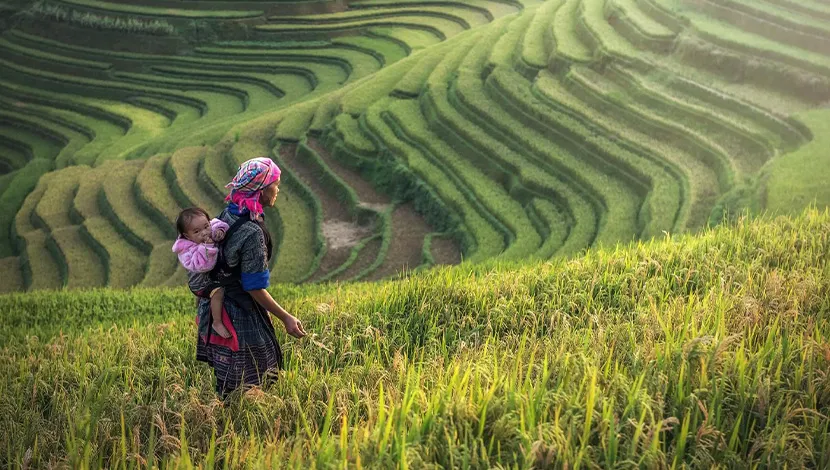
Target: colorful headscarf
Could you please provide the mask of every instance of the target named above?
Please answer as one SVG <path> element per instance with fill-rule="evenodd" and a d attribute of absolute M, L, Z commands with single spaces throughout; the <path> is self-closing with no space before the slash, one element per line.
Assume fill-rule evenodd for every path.
<path fill-rule="evenodd" d="M 224 187 L 231 188 L 231 193 L 224 199 L 237 205 L 240 212 L 245 208 L 249 211 L 251 219 L 256 219 L 263 213 L 263 209 L 259 201 L 261 190 L 280 178 L 281 170 L 269 157 L 259 157 L 248 160 L 241 165 L 232 181 Z"/>

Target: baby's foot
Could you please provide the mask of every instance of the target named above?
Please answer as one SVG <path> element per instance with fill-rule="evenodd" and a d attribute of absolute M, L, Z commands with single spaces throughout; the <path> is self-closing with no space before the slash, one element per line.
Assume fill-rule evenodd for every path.
<path fill-rule="evenodd" d="M 212 325 L 213 330 L 222 337 L 225 338 L 229 338 L 232 336 L 228 329 L 224 326 L 224 325 L 221 321 L 219 322 L 213 322 Z"/>

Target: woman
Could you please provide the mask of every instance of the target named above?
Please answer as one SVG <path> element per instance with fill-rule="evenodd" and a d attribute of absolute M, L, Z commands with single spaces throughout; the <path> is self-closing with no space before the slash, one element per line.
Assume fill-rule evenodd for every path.
<path fill-rule="evenodd" d="M 205 299 L 199 301 L 197 319 L 199 330 L 196 360 L 207 362 L 214 370 L 217 392 L 223 399 L 230 392 L 242 386 L 261 384 L 282 368 L 282 355 L 268 312 L 274 314 L 284 325 L 288 334 L 300 338 L 306 334 L 300 321 L 276 303 L 267 290 L 270 275 L 268 265 L 272 250 L 270 233 L 264 223 L 263 206 L 273 207 L 279 192 L 280 170 L 271 159 L 262 157 L 249 160 L 242 164 L 233 180 L 225 186 L 232 189 L 226 199 L 229 203 L 217 218 L 230 225 L 222 244 L 219 260 L 210 275 L 225 287 L 223 322 L 232 335 L 226 339 L 211 330 L 210 302 Z"/>

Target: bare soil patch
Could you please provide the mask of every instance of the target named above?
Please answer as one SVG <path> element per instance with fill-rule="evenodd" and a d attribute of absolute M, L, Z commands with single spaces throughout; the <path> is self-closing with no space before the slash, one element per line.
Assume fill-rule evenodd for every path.
<path fill-rule="evenodd" d="M 322 231 L 327 243 L 329 250 L 337 250 L 343 248 L 351 248 L 357 244 L 372 233 L 372 227 L 368 226 L 359 226 L 352 223 L 335 220 L 323 221 Z"/>
<path fill-rule="evenodd" d="M 433 237 L 430 248 L 431 248 L 431 253 L 436 265 L 453 265 L 461 263 L 461 253 L 457 242 L 447 237 Z"/>
<path fill-rule="evenodd" d="M 392 214 L 392 235 L 386 257 L 378 268 L 368 276 L 366 280 L 376 280 L 391 276 L 406 270 L 412 269 L 422 264 L 422 252 L 425 236 L 433 230 L 420 215 L 416 213 L 411 203 L 396 207 Z"/>
<path fill-rule="evenodd" d="M 368 275 L 365 280 L 376 280 L 390 277 L 421 265 L 423 245 L 426 235 L 433 230 L 415 210 L 412 203 L 396 206 L 391 215 L 392 234 L 385 258 L 375 271 Z M 334 265 L 335 261 L 348 259 L 352 248 L 371 233 L 373 228 L 357 226 L 341 215 L 337 208 L 331 207 L 326 211 L 327 202 L 321 196 L 321 203 L 324 207 L 324 219 L 323 230 L 327 243 L 328 251 L 318 272 L 312 280 L 319 279 L 325 273 L 337 268 L 343 263 Z M 358 172 L 344 165 L 333 157 L 317 138 L 308 138 L 307 145 L 316 152 L 332 171 L 354 190 L 360 201 L 361 206 L 380 212 L 388 210 L 391 200 L 388 196 L 379 192 Z M 378 239 L 370 242 L 362 249 L 358 257 L 351 266 L 335 278 L 338 280 L 349 280 L 372 264 L 377 258 L 382 242 Z M 433 240 L 433 256 L 439 264 L 457 264 L 460 260 L 460 252 L 454 241 L 437 238 Z M 295 153 L 296 146 L 292 146 L 293 160 L 285 159 L 286 163 L 297 161 Z M 302 162 L 290 165 L 298 167 L 297 174 L 301 172 Z M 318 189 L 310 184 L 315 193 L 322 192 L 323 188 Z M 343 204 L 335 200 L 330 204 Z"/>
<path fill-rule="evenodd" d="M 382 243 L 381 238 L 376 238 L 376 239 L 369 241 L 361 250 L 356 260 L 343 272 L 337 276 L 335 280 L 344 281 L 352 279 L 375 262 L 379 254 Z"/>
<path fill-rule="evenodd" d="M 314 169 L 296 155 L 297 145 L 292 143 L 283 143 L 280 147 L 279 151 L 281 159 L 287 164 L 289 168 L 304 184 L 308 186 L 319 200 L 323 217 L 322 231 L 325 239 L 327 248 L 319 267 L 309 281 L 314 282 L 318 281 L 328 273 L 336 269 L 348 260 L 352 248 L 363 238 L 372 231 L 372 227 L 362 227 L 353 222 L 348 207 L 335 196 L 330 190 L 317 176 Z"/>
<path fill-rule="evenodd" d="M 307 145 L 314 150 L 329 167 L 355 191 L 361 203 L 369 205 L 376 204 L 390 204 L 389 197 L 375 190 L 373 186 L 356 171 L 344 165 L 334 158 L 318 139 L 314 138 L 308 138 Z"/>

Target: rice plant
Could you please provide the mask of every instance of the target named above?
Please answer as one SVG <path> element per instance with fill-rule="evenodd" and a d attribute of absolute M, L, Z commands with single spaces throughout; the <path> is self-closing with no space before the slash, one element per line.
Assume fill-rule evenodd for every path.
<path fill-rule="evenodd" d="M 303 340 L 282 339 L 288 361 L 277 383 L 240 391 L 223 403 L 215 397 L 209 368 L 194 360 L 193 296 L 183 289 L 94 290 L 78 292 L 41 292 L 0 296 L 2 360 L 0 364 L 0 464 L 5 467 L 96 467 L 361 468 L 764 467 L 826 468 L 828 461 L 830 334 L 830 213 L 810 210 L 794 218 L 743 220 L 699 234 L 590 252 L 583 258 L 542 263 L 444 268 L 385 283 L 271 288 L 273 295 L 305 321 L 311 335 Z"/>

